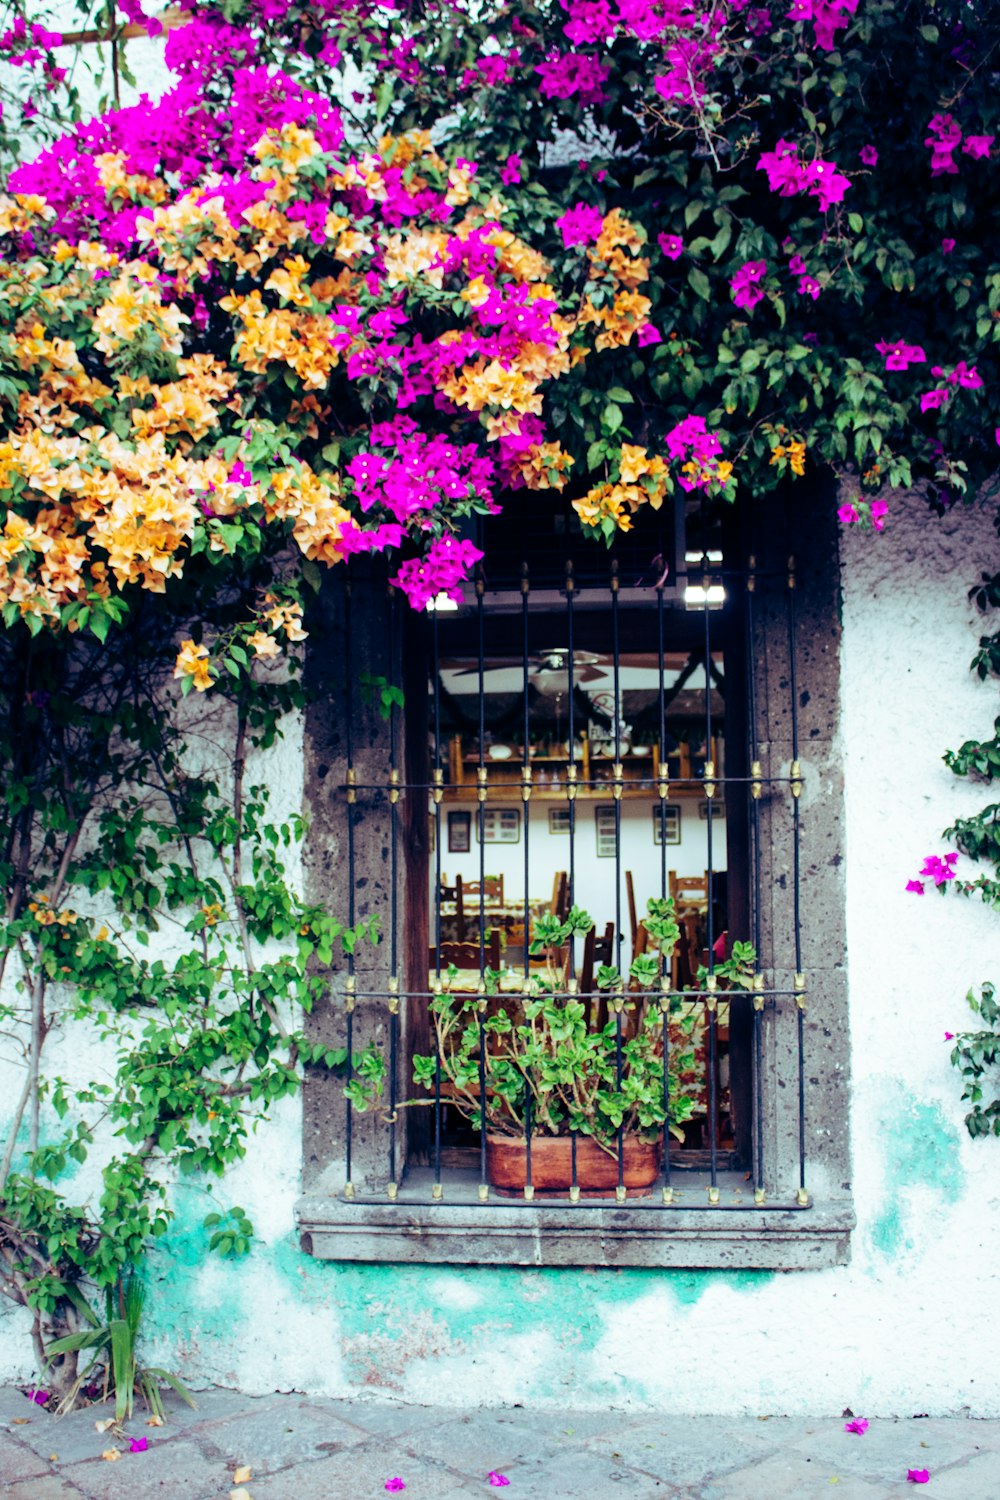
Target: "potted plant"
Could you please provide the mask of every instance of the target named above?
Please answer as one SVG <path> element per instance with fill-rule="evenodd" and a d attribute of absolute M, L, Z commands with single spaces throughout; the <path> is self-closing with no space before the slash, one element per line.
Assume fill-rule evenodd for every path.
<path fill-rule="evenodd" d="M 499 973 L 485 972 L 486 994 L 452 993 L 447 987 L 430 1001 L 438 1052 L 414 1058 L 414 1081 L 429 1092 L 435 1091 L 439 1065 L 450 1103 L 477 1128 L 486 1130 L 487 1177 L 498 1190 L 520 1192 L 527 1188 L 530 1141 L 530 1191 L 567 1193 L 575 1177 L 581 1193 L 613 1194 L 619 1183 L 619 1148 L 625 1189 L 648 1190 L 661 1169 L 665 1132 L 683 1138 L 683 1123 L 692 1117 L 692 1099 L 680 1081 L 697 1071 L 690 1041 L 696 1020 L 692 1008 L 679 998 L 666 1002 L 670 1048 L 665 1092 L 663 991 L 671 953 L 679 935 L 671 899 L 650 899 L 644 919 L 650 947 L 632 962 L 625 980 L 615 966 L 600 966 L 593 997 L 568 993 L 565 977 L 566 944 L 593 928 L 591 917 L 574 906 L 563 922 L 553 916 L 538 919 L 530 951 L 542 961 L 521 996 L 499 996 Z M 716 970 L 724 982 L 749 988 L 751 946 L 737 943 L 733 957 Z"/>

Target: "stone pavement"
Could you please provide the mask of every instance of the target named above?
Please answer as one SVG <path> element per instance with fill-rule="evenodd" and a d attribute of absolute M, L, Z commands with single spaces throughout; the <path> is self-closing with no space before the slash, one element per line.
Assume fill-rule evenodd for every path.
<path fill-rule="evenodd" d="M 254 1398 L 219 1388 L 198 1394 L 196 1412 L 171 1399 L 166 1427 L 148 1427 L 145 1412 L 137 1411 L 121 1436 L 96 1431 L 95 1422 L 109 1412 L 96 1406 L 56 1419 L 13 1388 L 0 1388 L 0 1496 L 8 1500 L 194 1500 L 274 1500 L 385 1500 L 387 1479 L 403 1479 L 403 1500 L 469 1500 L 502 1493 L 511 1500 L 780 1500 L 882 1500 L 910 1494 L 933 1500 L 1000 1500 L 1000 1422 L 953 1418 L 873 1419 L 863 1437 L 845 1433 L 843 1418 L 695 1418 L 609 1411 L 542 1411 L 516 1407 L 475 1411 L 279 1395 Z M 924 1486 L 907 1480 L 907 1469 L 930 1472 Z M 132 1454 L 129 1439 L 145 1437 L 148 1450 Z M 239 1465 L 252 1471 L 239 1489 L 233 1476 Z M 123 1453 L 117 1462 L 100 1457 L 112 1445 Z M 490 1484 L 489 1474 L 506 1476 L 509 1485 Z"/>

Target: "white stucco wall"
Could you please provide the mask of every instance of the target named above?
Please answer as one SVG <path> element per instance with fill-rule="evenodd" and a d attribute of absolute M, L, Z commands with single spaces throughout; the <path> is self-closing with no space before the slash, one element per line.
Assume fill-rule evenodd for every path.
<path fill-rule="evenodd" d="M 945 850 L 938 833 L 955 817 L 984 801 L 983 791 L 953 778 L 940 760 L 944 748 L 990 732 L 998 694 L 966 671 L 982 625 L 965 593 L 998 552 L 989 514 L 961 511 L 937 521 L 916 498 L 899 497 L 883 538 L 847 531 L 843 538 L 843 704 L 854 1180 L 858 1222 L 849 1266 L 811 1273 L 529 1271 L 317 1264 L 298 1253 L 291 1214 L 298 1187 L 299 1107 L 287 1102 L 259 1132 L 248 1159 L 214 1195 L 221 1204 L 242 1203 L 256 1223 L 259 1241 L 240 1264 L 206 1261 L 200 1220 L 210 1206 L 205 1185 L 183 1187 L 171 1258 L 158 1254 L 150 1281 L 157 1357 L 192 1381 L 217 1381 L 253 1391 L 293 1388 L 338 1395 L 384 1393 L 419 1402 L 647 1406 L 669 1411 L 822 1412 L 1000 1414 L 1000 1349 L 992 1331 L 996 1247 L 1000 1240 L 1000 1141 L 969 1140 L 943 1033 L 966 1025 L 965 989 L 1000 973 L 1000 924 L 979 904 L 903 891 L 925 854 Z M 0 1379 L 32 1374 L 22 1319 L 0 1323 Z M 301 745 L 292 739 L 281 752 L 274 785 L 293 802 L 301 790 Z"/>

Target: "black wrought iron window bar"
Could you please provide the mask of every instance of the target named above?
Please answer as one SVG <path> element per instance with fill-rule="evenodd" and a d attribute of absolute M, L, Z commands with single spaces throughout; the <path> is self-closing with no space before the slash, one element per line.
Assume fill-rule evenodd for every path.
<path fill-rule="evenodd" d="M 403 754 L 403 717 L 419 708 L 388 688 L 384 777 L 358 777 L 353 741 L 351 600 L 346 613 L 347 708 L 346 775 L 342 787 L 352 926 L 357 918 L 357 832 L 362 820 L 379 819 L 386 827 L 388 977 L 383 987 L 361 988 L 352 955 L 343 992 L 345 1198 L 435 1203 L 465 1201 L 537 1204 L 534 1157 L 542 1143 L 529 1076 L 517 1099 L 525 1180 L 518 1196 L 499 1198 L 490 1178 L 487 1096 L 491 1088 L 490 1021 L 503 1012 L 514 1026 L 538 997 L 537 902 L 531 899 L 533 808 L 561 805 L 566 828 L 566 888 L 558 904 L 564 916 L 573 910 L 581 876 L 581 809 L 606 797 L 613 840 L 613 952 L 618 980 L 602 988 L 589 972 L 581 989 L 585 935 L 570 933 L 551 1004 L 586 1007 L 589 1026 L 602 1005 L 618 1094 L 628 1073 L 630 1043 L 640 1030 L 658 1030 L 662 1114 L 668 1126 L 676 1104 L 674 1020 L 683 1015 L 704 1038 L 704 1144 L 673 1151 L 665 1128 L 656 1182 L 638 1192 L 627 1187 L 625 1119 L 601 1143 L 613 1164 L 612 1201 L 631 1210 L 808 1208 L 806 1122 L 809 1105 L 805 1054 L 800 809 L 804 778 L 799 757 L 794 558 L 780 575 L 760 572 L 751 555 L 737 568 L 706 540 L 657 580 L 634 586 L 611 557 L 603 583 L 576 577 L 572 563 L 537 587 L 527 563 L 512 587 L 498 587 L 481 571 L 461 608 L 415 622 L 382 582 L 348 586 L 383 589 L 387 633 L 429 653 L 426 764 Z M 701 970 L 679 985 L 671 954 L 658 950 L 655 976 L 641 987 L 630 982 L 623 925 L 623 802 L 648 797 L 658 829 L 657 898 L 670 898 L 670 799 L 680 794 L 703 804 L 705 899 Z M 786 770 L 763 774 L 756 689 L 760 635 L 755 616 L 762 590 L 784 592 L 787 629 L 787 708 L 792 753 Z M 474 1040 L 465 1060 L 476 1076 L 465 1093 L 478 1103 L 479 1138 L 456 1169 L 448 1138 L 452 1107 L 441 1046 L 414 1082 L 414 1049 L 431 1034 L 430 1018 L 460 995 Z M 491 961 L 488 831 L 495 811 L 517 805 L 523 881 L 516 937 L 500 976 Z M 448 818 L 460 799 L 475 833 L 473 900 L 461 904 L 477 948 L 474 973 L 457 976 L 447 961 L 451 908 L 444 887 Z M 791 1059 L 791 1073 L 777 1085 L 797 1095 L 797 1186 L 770 1194 L 765 1181 L 765 1054 Z M 382 1054 L 381 1083 L 365 1107 L 383 1134 L 384 1184 L 354 1182 L 353 1142 L 359 1095 L 355 1018 L 359 1005 L 381 1014 L 380 1024 L 365 1026 L 366 1044 Z M 532 742 L 533 680 L 541 647 L 555 641 L 548 655 L 565 679 L 565 756 L 540 787 Z M 763 806 L 791 823 L 791 931 L 765 933 L 762 917 Z M 649 764 L 626 764 L 622 672 L 638 640 L 655 682 Z M 612 695 L 599 766 L 583 749 L 580 653 L 599 644 Z M 700 661 L 702 753 L 672 769 L 670 713 L 678 682 L 697 680 Z M 468 752 L 454 750 L 442 664 L 459 657 L 474 685 Z M 516 712 L 507 704 L 508 760 L 492 755 L 488 677 L 496 660 L 520 678 Z M 408 802 L 428 810 L 432 835 L 429 868 L 413 864 L 400 813 Z M 569 1116 L 562 1126 L 570 1144 L 569 1180 L 558 1201 L 584 1210 L 607 1202 L 582 1190 L 577 1165 L 584 1134 Z M 728 1009 L 731 1113 L 740 1117 L 733 1148 L 722 1145 L 721 1017 Z M 726 989 L 727 957 L 718 923 L 734 933 L 751 945 L 744 989 Z M 718 764 L 712 747 L 722 744 L 715 681 L 726 683 L 725 765 Z M 424 883 L 430 900 L 405 905 L 398 896 L 404 863 L 410 892 Z M 712 897 L 727 875 L 728 913 Z M 678 638 L 688 666 L 675 671 Z M 773 975 L 791 971 L 792 985 L 780 987 Z M 422 946 L 427 962 L 411 961 Z"/>

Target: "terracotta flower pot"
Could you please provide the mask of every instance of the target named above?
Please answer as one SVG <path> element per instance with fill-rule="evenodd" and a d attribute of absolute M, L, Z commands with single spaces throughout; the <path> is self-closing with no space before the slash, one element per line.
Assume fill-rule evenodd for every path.
<path fill-rule="evenodd" d="M 568 1195 L 572 1180 L 572 1147 L 570 1138 L 539 1135 L 531 1138 L 531 1184 L 538 1196 Z M 490 1185 L 502 1194 L 522 1195 L 527 1179 L 526 1147 L 523 1138 L 487 1135 L 487 1174 Z M 577 1184 L 583 1197 L 614 1197 L 618 1181 L 617 1159 L 600 1148 L 591 1137 L 577 1136 L 576 1161 Z M 631 1194 L 648 1192 L 657 1179 L 662 1165 L 662 1136 L 652 1141 L 626 1134 L 623 1143 L 624 1185 Z"/>

